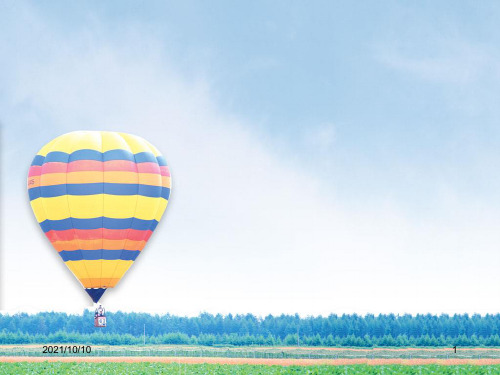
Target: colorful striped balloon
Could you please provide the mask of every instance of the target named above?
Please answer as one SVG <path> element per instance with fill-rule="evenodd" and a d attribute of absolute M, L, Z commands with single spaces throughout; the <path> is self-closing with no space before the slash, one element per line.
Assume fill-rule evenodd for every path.
<path fill-rule="evenodd" d="M 67 266 L 79 280 L 94 302 L 98 302 L 105 290 L 115 286 L 141 252 L 156 227 L 166 208 L 170 193 L 171 180 L 169 170 L 163 157 L 153 145 L 141 138 L 130 134 L 102 131 L 76 131 L 57 137 L 42 148 L 35 157 L 29 170 L 28 189 L 31 206 L 42 229 Z"/>

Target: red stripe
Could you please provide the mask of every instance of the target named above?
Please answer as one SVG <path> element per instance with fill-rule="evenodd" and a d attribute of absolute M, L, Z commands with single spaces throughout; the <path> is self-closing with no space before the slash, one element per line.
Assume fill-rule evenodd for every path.
<path fill-rule="evenodd" d="M 29 172 L 28 177 L 40 176 L 41 175 L 41 171 L 42 167 L 40 166 L 32 166 L 29 168 Z"/>
<path fill-rule="evenodd" d="M 84 171 L 126 171 L 144 173 L 154 173 L 161 174 L 159 164 L 151 162 L 145 163 L 135 163 L 130 161 L 120 160 L 115 160 L 103 162 L 91 160 L 79 160 L 68 163 L 54 162 L 45 163 L 42 167 L 35 166 L 30 168 L 30 174 L 32 169 L 34 173 L 39 170 L 38 174 L 53 173 L 60 173 Z"/>
<path fill-rule="evenodd" d="M 99 161 L 85 160 L 80 160 L 78 161 L 70 162 L 68 166 L 68 172 L 87 171 L 125 171 L 136 172 L 136 165 L 134 162 L 122 160 L 116 160 L 104 162 Z"/>
<path fill-rule="evenodd" d="M 103 229 L 84 230 L 72 229 L 68 229 L 70 230 L 58 231 L 51 230 L 45 234 L 51 242 L 60 241 L 68 241 L 76 239 L 87 240 L 98 239 L 121 240 L 129 239 L 136 241 L 148 241 L 152 233 L 152 230 L 143 230 L 125 229 L 121 230 Z"/>
<path fill-rule="evenodd" d="M 50 162 L 42 165 L 41 170 L 41 174 L 48 173 L 65 173 L 68 165 L 67 163 L 57 162 Z"/>
<path fill-rule="evenodd" d="M 161 175 L 164 176 L 170 177 L 170 173 L 168 167 L 169 166 L 162 166 L 160 167 Z"/>
<path fill-rule="evenodd" d="M 139 163 L 137 164 L 137 168 L 139 173 L 154 173 L 159 174 L 161 173 L 160 169 L 161 167 L 156 163 L 150 162 L 146 162 L 148 163 Z"/>

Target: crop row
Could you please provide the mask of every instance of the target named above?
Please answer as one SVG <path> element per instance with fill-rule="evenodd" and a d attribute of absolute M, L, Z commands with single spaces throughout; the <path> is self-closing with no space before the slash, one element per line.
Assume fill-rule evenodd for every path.
<path fill-rule="evenodd" d="M 173 363 L 169 364 L 140 362 L 136 363 L 71 363 L 50 362 L 34 363 L 30 362 L 0 363 L 0 374 L 10 375 L 19 374 L 34 374 L 43 373 L 76 375 L 92 373 L 97 373 L 101 375 L 124 374 L 168 374 L 199 375 L 203 374 L 234 375 L 298 375 L 302 374 L 315 375 L 388 375 L 394 374 L 409 375 L 447 374 L 452 375 L 469 375 L 500 374 L 500 366 L 441 366 L 437 365 L 415 366 L 390 365 L 380 366 L 357 365 L 353 366 L 291 366 L 235 365 L 197 364 L 179 364 Z"/>
<path fill-rule="evenodd" d="M 162 347 L 148 346 L 131 348 L 127 347 L 95 347 L 85 346 L 89 350 L 82 351 L 42 350 L 48 346 L 26 347 L 28 346 L 6 347 L 0 347 L 0 357 L 11 356 L 43 357 L 48 356 L 52 357 L 65 356 L 102 357 L 152 357 L 213 357 L 236 358 L 262 358 L 287 359 L 291 358 L 302 359 L 374 359 L 378 358 L 387 359 L 393 358 L 406 359 L 500 359 L 500 350 L 477 349 L 473 350 L 460 350 L 456 353 L 451 350 L 400 350 L 396 351 L 382 350 L 378 351 L 368 350 L 306 350 L 287 348 L 276 349 L 270 348 L 218 348 L 196 347 Z M 73 346 L 49 346 L 49 348 L 70 348 Z"/>

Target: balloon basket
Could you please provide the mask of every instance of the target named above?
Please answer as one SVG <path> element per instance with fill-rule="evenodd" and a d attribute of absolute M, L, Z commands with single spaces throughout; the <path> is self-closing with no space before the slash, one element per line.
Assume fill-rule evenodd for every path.
<path fill-rule="evenodd" d="M 105 310 L 103 306 L 99 304 L 95 309 L 94 320 L 94 326 L 99 328 L 103 328 L 107 326 L 107 322 L 106 317 Z"/>
<path fill-rule="evenodd" d="M 96 317 L 94 320 L 94 326 L 97 327 L 102 328 L 106 327 L 106 317 L 104 316 L 100 317 Z"/>

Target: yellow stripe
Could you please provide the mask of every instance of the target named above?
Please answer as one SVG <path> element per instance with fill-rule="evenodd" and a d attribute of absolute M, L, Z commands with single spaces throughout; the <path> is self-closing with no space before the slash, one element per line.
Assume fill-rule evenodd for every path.
<path fill-rule="evenodd" d="M 64 263 L 66 264 L 66 265 L 75 276 L 76 278 L 80 280 L 89 277 L 85 268 L 85 265 L 83 261 L 69 261 Z M 87 287 L 92 287 L 91 285 Z"/>
<path fill-rule="evenodd" d="M 161 218 L 163 214 L 166 209 L 168 202 L 167 200 L 163 199 L 161 199 L 160 204 L 157 210 L 157 212 L 155 216 L 155 220 L 159 221 Z"/>
<path fill-rule="evenodd" d="M 110 132 L 101 132 L 102 141 L 102 152 L 105 152 L 111 150 L 119 149 L 123 149 L 129 151 L 130 151 L 130 149 L 125 141 L 118 133 Z"/>
<path fill-rule="evenodd" d="M 106 286 L 108 287 L 112 287 L 116 286 L 117 282 L 121 279 L 133 263 L 133 261 L 129 261 L 117 260 L 113 262 L 117 262 L 115 266 L 115 268 L 109 276 L 104 276 L 109 274 L 103 272 L 102 280 L 101 283 Z"/>
<path fill-rule="evenodd" d="M 51 151 L 52 151 L 54 144 L 58 141 L 60 137 L 57 137 L 42 147 L 42 148 L 38 153 L 37 155 L 45 156 Z"/>
<path fill-rule="evenodd" d="M 38 154 L 45 157 L 49 152 L 58 151 L 67 153 L 71 153 L 79 149 L 89 149 L 96 150 L 101 152 L 101 139 L 100 132 L 96 131 L 78 131 L 64 134 L 56 138 L 40 150 Z"/>
<path fill-rule="evenodd" d="M 144 220 L 151 220 L 157 218 L 158 205 L 165 206 L 167 201 L 160 197 L 153 198 L 138 195 L 124 196 L 102 194 L 85 196 L 77 196 L 65 195 L 57 197 L 45 198 L 40 197 L 30 202 L 38 222 L 40 222 L 46 219 L 53 220 L 61 220 L 70 217 L 84 219 L 99 217 L 104 216 L 110 218 L 127 218 L 134 217 Z"/>
<path fill-rule="evenodd" d="M 118 133 L 120 137 L 122 137 L 127 144 L 130 151 L 134 154 L 142 152 L 149 152 L 151 153 L 152 151 L 146 141 L 140 137 L 124 133 Z"/>
<path fill-rule="evenodd" d="M 136 195 L 132 196 L 105 195 L 104 208 L 104 216 L 111 218 L 121 218 L 136 217 L 140 219 L 151 220 L 155 217 L 150 212 L 152 206 L 156 205 L 158 198 L 153 198 L 141 199 L 142 198 L 147 198 Z"/>
<path fill-rule="evenodd" d="M 43 204 L 39 197 L 38 199 L 32 200 L 30 203 L 33 211 L 38 222 L 40 223 L 47 219 L 43 205 Z"/>
<path fill-rule="evenodd" d="M 155 156 L 155 157 L 162 156 L 160 152 L 156 149 L 156 147 L 151 144 L 151 143 L 146 140 L 144 140 L 146 143 L 148 145 Z"/>
<path fill-rule="evenodd" d="M 89 278 L 100 278 L 103 272 L 103 267 L 102 262 L 105 260 L 81 260 L 80 262 L 84 263 L 84 266 L 87 272 Z M 95 283 L 93 283 L 92 287 L 94 288 L 99 287 L 99 285 Z"/>
<path fill-rule="evenodd" d="M 70 153 L 80 149 L 88 149 L 103 152 L 119 149 L 123 149 L 128 150 L 134 153 L 145 152 L 151 152 L 157 156 L 161 155 L 155 149 L 150 147 L 146 141 L 140 137 L 130 134 L 105 131 L 76 131 L 59 136 L 43 147 L 37 154 L 45 157 L 49 152 L 56 151 Z"/>
<path fill-rule="evenodd" d="M 78 261 L 69 261 L 65 262 L 68 267 L 77 278 L 81 281 L 85 279 L 93 279 L 92 281 L 87 280 L 85 287 L 90 287 L 94 288 L 103 287 L 111 287 L 115 286 L 117 282 L 125 273 L 130 267 L 134 261 L 118 260 L 80 260 Z M 118 280 L 109 280 L 112 278 L 116 279 Z M 101 280 L 100 285 L 97 280 Z"/>

